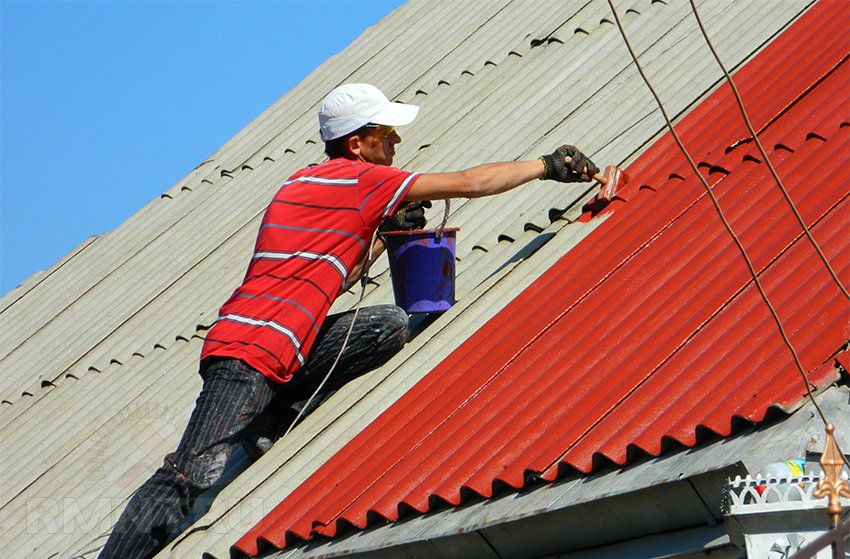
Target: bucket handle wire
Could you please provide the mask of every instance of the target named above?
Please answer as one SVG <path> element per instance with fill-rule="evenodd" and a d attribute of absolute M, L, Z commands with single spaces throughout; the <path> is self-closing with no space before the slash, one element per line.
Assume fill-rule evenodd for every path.
<path fill-rule="evenodd" d="M 435 231 L 435 235 L 437 239 L 442 238 L 444 231 L 448 218 L 450 210 L 450 199 L 444 199 L 444 213 L 443 218 L 439 226 Z"/>

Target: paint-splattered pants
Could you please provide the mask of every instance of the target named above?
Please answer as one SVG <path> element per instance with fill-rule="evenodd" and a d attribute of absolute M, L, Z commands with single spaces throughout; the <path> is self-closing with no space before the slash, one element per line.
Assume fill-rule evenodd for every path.
<path fill-rule="evenodd" d="M 205 363 L 201 372 L 204 384 L 188 424 L 176 451 L 166 456 L 164 463 L 133 495 L 112 531 L 99 557 L 103 559 L 150 558 L 166 545 L 175 526 L 187 517 L 195 500 L 221 477 L 227 460 L 249 425 L 265 411 L 284 409 L 309 397 L 323 379 L 336 358 L 351 322 L 353 312 L 327 316 L 305 366 L 287 384 L 275 384 L 239 360 L 226 359 Z M 403 310 L 392 305 L 361 308 L 340 362 L 323 388 L 323 392 L 331 391 L 386 362 L 404 346 L 408 331 L 408 317 Z"/>

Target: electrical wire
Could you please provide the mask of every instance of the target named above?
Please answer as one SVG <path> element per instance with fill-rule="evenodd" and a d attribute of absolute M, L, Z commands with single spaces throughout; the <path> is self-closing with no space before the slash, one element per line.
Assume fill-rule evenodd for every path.
<path fill-rule="evenodd" d="M 682 142 L 659 97 L 641 66 L 623 27 L 618 14 L 612 0 L 607 0 L 615 19 L 617 26 L 638 71 L 654 98 L 677 145 L 687 160 L 693 171 L 703 185 L 713 204 L 723 225 L 739 250 L 753 279 L 754 284 L 767 307 L 776 325 L 785 344 L 789 350 L 805 384 L 806 393 L 824 424 L 828 423 L 825 415 L 814 397 L 808 377 L 800 361 L 798 354 L 787 335 L 777 312 L 767 296 L 752 262 L 741 242 L 729 223 L 713 191 L 699 170 L 696 164 Z"/>
<path fill-rule="evenodd" d="M 352 320 L 345 337 L 341 348 L 330 369 L 314 392 L 302 407 L 296 417 L 292 422 L 287 430 L 281 438 L 286 437 L 308 409 L 314 398 L 319 394 L 339 362 L 346 347 L 353 329 L 358 314 L 361 308 L 368 279 L 368 271 L 372 261 L 374 243 L 378 233 L 377 228 L 370 242 L 369 249 L 366 261 L 366 269 L 363 277 L 361 281 L 361 292 Z M 437 237 L 439 238 L 442 234 L 449 216 L 450 206 L 450 199 L 445 199 L 444 217 L 438 230 Z"/>
<path fill-rule="evenodd" d="M 346 348 L 355 323 L 365 297 L 365 292 L 368 281 L 368 272 L 372 262 L 374 244 L 378 234 L 377 228 L 372 236 L 369 246 L 365 268 L 361 282 L 361 289 L 351 322 L 345 336 L 341 347 L 333 363 L 321 382 L 313 393 L 307 400 L 282 436 L 276 442 L 285 439 L 299 421 L 310 408 L 310 404 L 320 392 L 336 368 Z M 170 543 L 169 545 L 176 546 L 196 531 L 210 528 L 218 519 L 206 526 L 193 527 Z M 249 491 L 225 509 L 219 519 L 240 505 L 250 495 Z M 285 466 L 287 462 L 283 462 L 275 468 L 260 482 L 258 486 L 266 482 Z"/>
<path fill-rule="evenodd" d="M 285 438 L 309 409 L 310 405 L 329 379 L 336 368 L 346 348 L 364 299 L 365 295 L 366 286 L 368 282 L 368 272 L 372 260 L 374 244 L 378 233 L 377 228 L 370 241 L 365 268 L 361 282 L 361 286 L 360 295 L 350 324 L 345 336 L 341 347 L 333 363 L 324 377 L 316 389 L 301 408 L 295 418 L 281 437 L 281 439 Z"/>
<path fill-rule="evenodd" d="M 694 0 L 689 0 L 695 19 L 708 47 L 724 74 L 725 78 L 733 93 L 737 104 L 748 129 L 774 180 L 778 186 L 804 233 L 819 256 L 828 272 L 840 290 L 846 298 L 850 299 L 850 295 L 840 280 L 808 228 L 775 169 L 762 144 L 753 126 L 738 89 L 726 67 L 722 61 L 704 26 L 696 6 Z M 803 376 L 809 398 L 818 411 L 825 427 L 829 424 L 809 388 L 809 382 L 798 360 L 797 362 L 798 367 Z M 846 465 L 850 468 L 850 463 L 844 453 L 839 453 Z"/>
<path fill-rule="evenodd" d="M 712 42 L 709 37 L 697 10 L 694 0 L 689 0 L 691 6 L 698 25 L 707 44 L 713 56 L 723 72 L 726 79 L 731 88 L 738 106 L 748 129 L 775 182 L 778 186 L 803 231 L 822 261 L 832 278 L 846 298 L 850 299 L 850 294 L 840 280 L 808 228 L 775 169 L 754 128 L 746 110 L 739 92 L 731 76 L 719 56 Z"/>
<path fill-rule="evenodd" d="M 368 281 L 368 272 L 372 261 L 374 244 L 378 234 L 377 228 L 370 241 L 363 278 L 361 280 L 361 289 L 351 322 L 345 336 L 341 347 L 333 363 L 316 389 L 301 408 L 298 413 L 285 432 L 276 443 L 286 438 L 298 422 L 310 408 L 310 404 L 320 392 L 336 368 L 346 348 L 355 323 L 363 302 Z M 192 528 L 168 544 L 174 547 L 195 532 L 201 529 L 207 529 L 214 524 L 217 520 L 210 525 Z M 249 491 L 225 509 L 220 518 L 227 514 L 243 502 L 250 495 Z M 266 482 L 285 466 L 286 461 L 272 470 L 258 485 L 261 485 Z"/>
<path fill-rule="evenodd" d="M 314 399 L 320 392 L 337 366 L 347 345 L 363 301 L 365 296 L 365 291 L 368 280 L 368 273 L 372 260 L 374 244 L 378 234 L 377 228 L 370 242 L 369 249 L 366 261 L 366 268 L 361 283 L 361 290 L 358 302 L 355 308 L 351 323 L 348 329 L 341 348 L 329 370 L 314 392 L 308 399 L 301 409 L 284 434 L 281 439 L 286 437 L 305 413 Z M 439 238 L 442 234 L 449 216 L 450 206 L 450 200 L 445 198 L 444 216 L 438 230 L 437 237 Z"/>

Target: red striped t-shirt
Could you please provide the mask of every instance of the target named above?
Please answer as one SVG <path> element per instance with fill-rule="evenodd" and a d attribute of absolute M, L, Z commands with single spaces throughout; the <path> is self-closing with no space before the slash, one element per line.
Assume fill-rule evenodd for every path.
<path fill-rule="evenodd" d="M 402 200 L 419 175 L 391 167 L 343 159 L 335 159 L 300 170 L 288 179 L 279 190 L 267 209 L 260 227 L 254 251 L 243 282 L 221 308 L 218 319 L 207 335 L 200 358 L 215 356 L 241 359 L 271 380 L 284 383 L 304 364 L 324 318 L 354 266 L 366 256 L 372 235 L 382 220 L 397 210 Z"/>

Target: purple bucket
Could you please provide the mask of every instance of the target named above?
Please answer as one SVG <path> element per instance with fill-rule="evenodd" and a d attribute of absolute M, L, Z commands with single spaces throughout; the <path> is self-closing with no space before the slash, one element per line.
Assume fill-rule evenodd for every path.
<path fill-rule="evenodd" d="M 455 261 L 457 228 L 447 228 L 440 230 L 421 230 L 392 232 L 383 234 L 387 248 L 395 300 L 397 305 L 410 313 L 442 312 L 450 308 L 455 302 Z"/>

